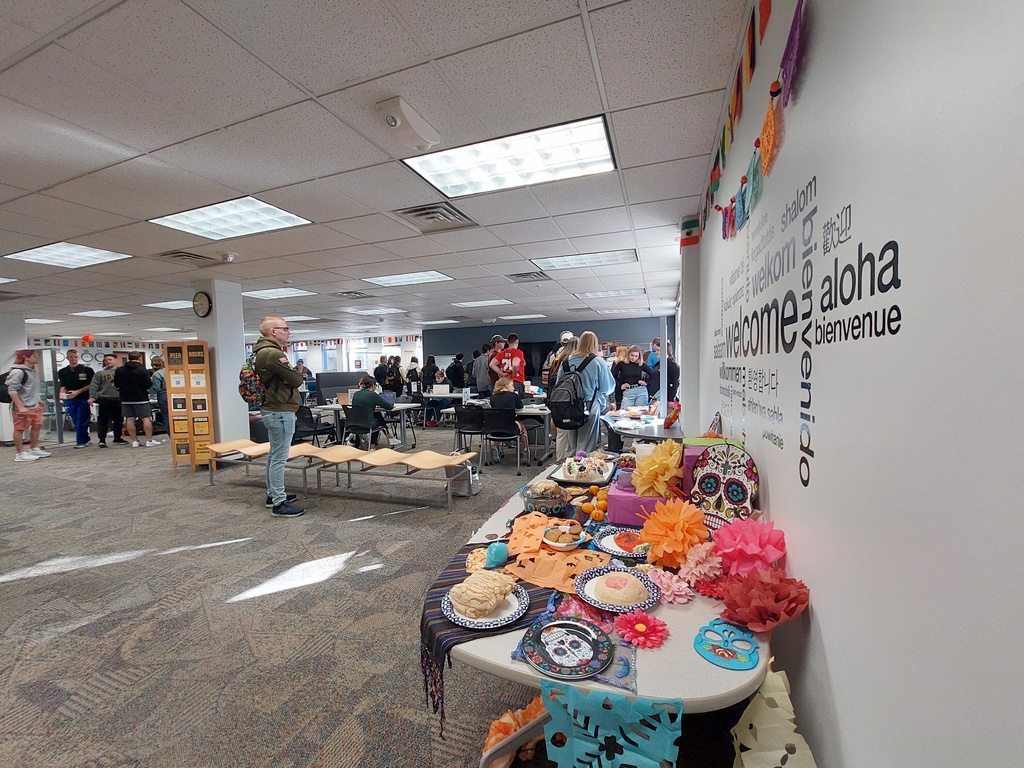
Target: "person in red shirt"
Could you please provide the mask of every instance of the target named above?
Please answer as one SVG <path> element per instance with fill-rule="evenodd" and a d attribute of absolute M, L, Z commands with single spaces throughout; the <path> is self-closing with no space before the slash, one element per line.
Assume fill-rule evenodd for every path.
<path fill-rule="evenodd" d="M 507 347 L 495 355 L 488 364 L 493 374 L 500 376 L 506 376 L 511 379 L 515 390 L 521 397 L 525 395 L 525 356 L 519 348 L 519 338 L 517 334 L 511 332 L 507 338 Z"/>

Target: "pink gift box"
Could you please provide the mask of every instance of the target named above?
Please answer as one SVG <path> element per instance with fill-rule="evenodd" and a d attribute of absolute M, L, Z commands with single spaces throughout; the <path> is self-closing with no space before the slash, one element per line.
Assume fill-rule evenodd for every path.
<path fill-rule="evenodd" d="M 613 484 L 608 489 L 607 501 L 608 505 L 606 520 L 613 525 L 623 525 L 641 527 L 644 523 L 644 519 L 641 515 L 643 507 L 648 512 L 654 512 L 656 503 L 665 499 L 658 497 L 639 497 L 634 489 L 625 490 Z"/>

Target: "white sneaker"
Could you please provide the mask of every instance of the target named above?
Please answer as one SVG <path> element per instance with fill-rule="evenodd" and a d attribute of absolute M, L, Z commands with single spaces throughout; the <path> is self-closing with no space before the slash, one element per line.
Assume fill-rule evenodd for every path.
<path fill-rule="evenodd" d="M 138 448 L 140 445 L 139 441 L 134 441 L 131 443 L 131 447 L 134 448 Z"/>
<path fill-rule="evenodd" d="M 52 455 L 50 452 L 44 450 L 40 447 L 35 447 L 28 452 L 37 457 L 41 458 L 48 457 Z"/>
<path fill-rule="evenodd" d="M 391 447 L 397 446 L 401 444 L 400 442 L 401 441 L 396 438 L 389 438 L 389 446 L 393 446 Z"/>
<path fill-rule="evenodd" d="M 161 441 L 157 440 L 148 440 L 145 444 L 146 447 L 153 447 L 161 445 Z"/>
<path fill-rule="evenodd" d="M 28 462 L 37 460 L 42 457 L 28 451 L 24 451 L 16 455 L 14 461 L 17 462 Z"/>

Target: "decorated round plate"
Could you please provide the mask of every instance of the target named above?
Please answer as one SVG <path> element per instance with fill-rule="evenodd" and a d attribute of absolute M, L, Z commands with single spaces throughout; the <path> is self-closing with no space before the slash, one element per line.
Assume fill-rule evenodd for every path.
<path fill-rule="evenodd" d="M 587 603 L 602 610 L 618 613 L 624 613 L 635 610 L 646 610 L 658 604 L 661 594 L 660 589 L 643 573 L 631 569 L 627 570 L 613 566 L 599 566 L 588 569 L 577 576 L 574 581 L 574 586 L 578 596 Z M 599 599 L 595 593 L 596 579 L 611 572 L 627 572 L 636 577 L 647 590 L 648 595 L 646 599 L 633 604 L 623 605 L 610 604 Z"/>
<path fill-rule="evenodd" d="M 529 595 L 523 586 L 517 584 L 514 589 L 496 609 L 486 616 L 478 618 L 472 618 L 464 615 L 456 610 L 450 599 L 450 592 L 445 594 L 441 602 L 441 607 L 443 615 L 455 624 L 472 629 L 493 629 L 512 623 L 524 615 L 529 607 Z"/>
<path fill-rule="evenodd" d="M 626 557 L 642 561 L 646 561 L 646 553 L 635 553 L 622 547 L 616 541 L 616 537 L 620 534 L 639 534 L 639 529 L 629 527 L 611 526 L 604 526 L 594 536 L 595 546 L 600 550 L 611 555 Z"/>
<path fill-rule="evenodd" d="M 549 527 L 545 531 L 542 541 L 544 545 L 556 551 L 571 551 L 586 543 L 589 539 L 589 535 L 582 531 L 582 529 L 577 539 L 567 542 L 555 542 L 548 538 L 556 528 Z"/>
<path fill-rule="evenodd" d="M 522 642 L 522 647 L 528 662 L 540 672 L 551 677 L 568 680 L 588 678 L 600 672 L 611 663 L 614 657 L 614 646 L 608 635 L 592 622 L 574 618 L 562 618 L 537 621 L 527 629 Z"/>

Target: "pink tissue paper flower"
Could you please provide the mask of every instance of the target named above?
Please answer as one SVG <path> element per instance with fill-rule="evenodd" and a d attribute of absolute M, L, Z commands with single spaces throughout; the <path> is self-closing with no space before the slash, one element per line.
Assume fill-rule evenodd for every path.
<path fill-rule="evenodd" d="M 690 602 L 694 597 L 694 593 L 684 579 L 672 572 L 659 568 L 651 568 L 646 573 L 647 577 L 659 587 L 661 593 L 660 602 L 664 604 L 684 604 Z"/>
<path fill-rule="evenodd" d="M 715 543 L 711 540 L 692 546 L 687 553 L 686 562 L 679 568 L 679 575 L 691 586 L 700 581 L 715 579 L 722 574 L 722 558 L 714 552 Z"/>
<path fill-rule="evenodd" d="M 722 558 L 723 568 L 727 574 L 745 576 L 753 570 L 772 570 L 774 563 L 779 562 L 786 552 L 785 536 L 782 531 L 775 530 L 773 522 L 760 522 L 749 519 L 733 521 L 714 532 L 715 552 Z"/>

